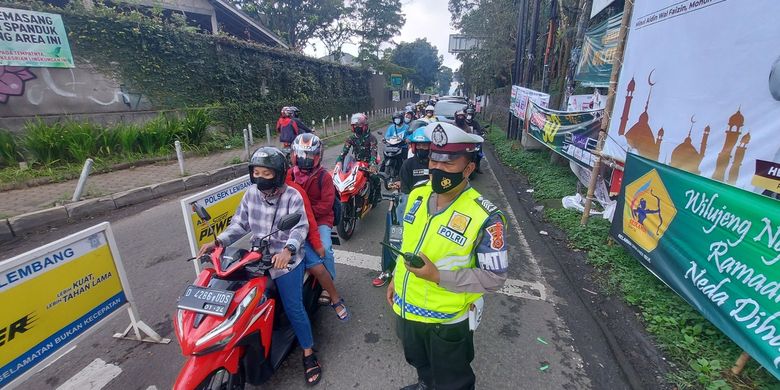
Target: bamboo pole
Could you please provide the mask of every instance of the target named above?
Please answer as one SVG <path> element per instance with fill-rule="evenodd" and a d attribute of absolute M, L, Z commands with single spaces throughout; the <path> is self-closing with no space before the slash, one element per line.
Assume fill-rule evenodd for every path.
<path fill-rule="evenodd" d="M 740 355 L 736 361 L 734 366 L 731 369 L 731 373 L 735 375 L 740 375 L 750 358 L 749 354 L 747 352 L 743 351 Z"/>
<path fill-rule="evenodd" d="M 601 123 L 601 130 L 599 134 L 599 139 L 595 150 L 597 158 L 591 173 L 587 195 L 585 201 L 583 214 L 581 218 L 581 225 L 587 224 L 589 217 L 602 159 L 602 155 L 603 143 L 606 138 L 614 104 L 618 78 L 620 70 L 622 67 L 626 40 L 634 2 L 633 0 L 626 0 L 623 13 L 616 51 L 615 62 L 612 68 L 606 105 Z"/>

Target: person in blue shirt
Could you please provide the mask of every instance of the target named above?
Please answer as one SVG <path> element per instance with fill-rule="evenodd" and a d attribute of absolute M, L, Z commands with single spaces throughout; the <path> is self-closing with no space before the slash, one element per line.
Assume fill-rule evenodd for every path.
<path fill-rule="evenodd" d="M 408 124 L 404 122 L 404 112 L 395 112 L 392 118 L 392 124 L 388 126 L 384 136 L 385 139 L 389 139 L 395 136 L 401 137 L 405 140 L 407 140 L 410 134 L 408 134 L 409 126 Z"/>

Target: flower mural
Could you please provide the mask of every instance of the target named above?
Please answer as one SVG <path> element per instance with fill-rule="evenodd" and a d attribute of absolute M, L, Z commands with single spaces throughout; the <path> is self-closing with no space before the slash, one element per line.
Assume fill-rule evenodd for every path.
<path fill-rule="evenodd" d="M 6 103 L 10 96 L 22 96 L 24 93 L 25 82 L 37 78 L 27 67 L 9 66 L 0 66 L 0 103 Z"/>

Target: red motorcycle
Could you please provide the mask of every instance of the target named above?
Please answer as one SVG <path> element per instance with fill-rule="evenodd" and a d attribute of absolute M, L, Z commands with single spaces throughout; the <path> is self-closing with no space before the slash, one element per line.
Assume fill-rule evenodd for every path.
<path fill-rule="evenodd" d="M 175 332 L 183 353 L 187 358 L 174 384 L 174 389 L 209 389 L 234 390 L 243 389 L 246 383 L 257 385 L 267 380 L 280 365 L 296 344 L 296 337 L 280 303 L 277 290 L 268 272 L 273 267 L 268 240 L 273 234 L 293 228 L 301 218 L 301 214 L 289 214 L 280 219 L 275 231 L 264 237 L 252 239 L 251 250 L 228 247 L 218 247 L 209 255 L 204 255 L 196 260 L 205 263 L 211 263 L 213 267 L 204 268 L 192 285 L 187 286 L 179 299 L 174 325 Z M 303 288 L 304 306 L 311 317 L 319 306 L 316 301 L 321 289 L 315 279 L 307 274 Z M 193 209 L 202 220 L 208 223 L 210 217 L 204 208 L 193 205 Z"/>
<path fill-rule="evenodd" d="M 337 227 L 339 236 L 345 240 L 350 239 L 354 232 L 357 221 L 365 216 L 372 209 L 370 182 L 369 177 L 370 175 L 369 164 L 361 161 L 357 161 L 349 154 L 343 162 L 337 163 L 333 172 L 333 180 L 339 196 L 341 211 L 341 217 Z"/>

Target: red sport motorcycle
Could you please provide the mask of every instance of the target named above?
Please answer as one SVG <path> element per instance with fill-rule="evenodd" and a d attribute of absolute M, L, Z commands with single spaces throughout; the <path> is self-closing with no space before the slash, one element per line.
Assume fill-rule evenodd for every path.
<path fill-rule="evenodd" d="M 296 344 L 296 337 L 280 303 L 277 291 L 268 271 L 273 268 L 268 240 L 273 234 L 293 228 L 301 218 L 301 214 L 290 214 L 280 219 L 275 231 L 264 237 L 252 239 L 250 250 L 230 247 L 216 247 L 213 252 L 194 260 L 213 265 L 202 270 L 193 284 L 186 287 L 179 299 L 177 312 L 174 321 L 174 329 L 183 353 L 187 358 L 174 384 L 174 389 L 211 389 L 232 390 L 243 389 L 246 383 L 257 385 L 267 380 L 280 365 Z M 303 288 L 304 306 L 311 317 L 318 307 L 317 302 L 321 289 L 315 278 L 306 275 Z M 204 208 L 193 205 L 193 209 L 202 220 L 208 223 L 210 217 Z"/>
<path fill-rule="evenodd" d="M 371 174 L 369 168 L 369 164 L 362 161 L 357 161 L 349 154 L 343 162 L 337 163 L 333 172 L 333 178 L 334 184 L 337 190 L 341 208 L 340 213 L 340 220 L 337 226 L 337 230 L 340 237 L 346 240 L 350 239 L 354 232 L 357 221 L 365 216 L 372 208 L 370 182 L 369 178 Z"/>

